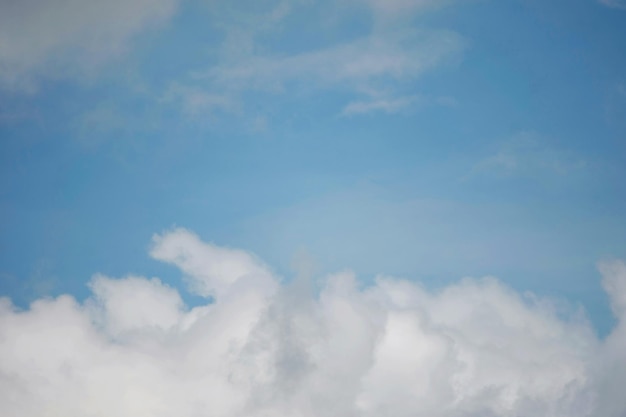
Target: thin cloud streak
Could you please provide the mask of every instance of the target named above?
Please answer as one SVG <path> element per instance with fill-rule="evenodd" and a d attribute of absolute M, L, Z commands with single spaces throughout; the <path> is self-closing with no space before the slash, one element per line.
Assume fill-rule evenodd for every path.
<path fill-rule="evenodd" d="M 171 88 L 180 93 L 180 105 L 188 113 L 188 103 L 198 96 L 225 98 L 229 103 L 245 102 L 246 94 L 260 92 L 275 95 L 297 95 L 301 93 L 347 93 L 354 96 L 353 103 L 371 100 L 367 92 L 372 90 L 387 91 L 386 98 L 391 101 L 403 100 L 405 85 L 418 79 L 426 72 L 458 58 L 465 47 L 465 40 L 456 32 L 444 29 L 418 28 L 405 19 L 446 3 L 427 1 L 397 1 L 386 3 L 375 1 L 343 3 L 351 11 L 363 6 L 372 17 L 372 28 L 357 38 L 335 40 L 324 46 L 287 53 L 275 50 L 261 39 L 270 32 L 276 38 L 282 24 L 305 7 L 297 2 L 279 2 L 259 13 L 242 10 L 229 10 L 228 14 L 217 6 L 216 18 L 224 13 L 232 18 L 217 25 L 224 33 L 224 41 L 216 48 L 217 62 L 211 66 L 190 71 L 186 80 L 174 81 Z M 326 11 L 341 21 L 341 5 Z M 207 107 L 206 111 L 211 114 L 212 108 Z"/>
<path fill-rule="evenodd" d="M 411 97 L 406 97 L 387 99 L 377 99 L 366 101 L 355 101 L 348 104 L 341 113 L 346 116 L 376 112 L 396 113 L 410 106 L 418 97 L 413 96 Z"/>
<path fill-rule="evenodd" d="M 599 2 L 600 3 L 607 7 L 619 9 L 626 10 L 626 3 L 622 0 L 598 0 Z"/>
<path fill-rule="evenodd" d="M 479 175 L 493 175 L 500 177 L 547 175 L 553 175 L 564 176 L 580 170 L 584 170 L 587 166 L 587 162 L 571 151 L 550 146 L 542 136 L 534 132 L 522 132 L 502 143 L 497 151 L 476 163 L 468 177 Z"/>
<path fill-rule="evenodd" d="M 220 67 L 210 71 L 207 75 L 220 84 L 264 88 L 268 85 L 277 86 L 294 78 L 310 79 L 323 84 L 331 84 L 341 82 L 359 82 L 368 81 L 381 77 L 397 79 L 411 78 L 419 75 L 425 70 L 436 65 L 451 53 L 457 51 L 461 45 L 460 37 L 452 32 L 436 31 L 428 32 L 401 33 L 391 38 L 374 36 L 321 50 L 283 58 L 273 58 L 265 57 L 253 58 L 241 65 Z"/>

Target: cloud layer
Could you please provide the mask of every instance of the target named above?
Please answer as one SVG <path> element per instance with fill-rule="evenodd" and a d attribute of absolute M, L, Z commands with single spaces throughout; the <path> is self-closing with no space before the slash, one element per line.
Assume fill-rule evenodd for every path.
<path fill-rule="evenodd" d="M 626 403 L 620 389 L 626 382 L 626 265 L 619 261 L 601 264 L 603 282 L 619 324 L 606 340 L 598 340 L 582 314 L 531 294 L 520 295 L 493 278 L 465 279 L 433 293 L 416 283 L 380 276 L 373 285 L 363 288 L 349 271 L 327 277 L 318 292 L 305 277 L 283 285 L 265 264 L 247 252 L 209 245 L 187 230 L 179 229 L 155 236 L 151 256 L 183 270 L 192 292 L 213 299 L 195 308 L 187 308 L 176 290 L 155 279 L 133 276 L 117 279 L 96 275 L 89 284 L 94 296 L 80 304 L 69 295 L 35 301 L 26 311 L 17 310 L 6 297 L 0 301 L 0 408 L 6 417 L 79 416 L 267 416 L 553 416 L 624 416 Z"/>

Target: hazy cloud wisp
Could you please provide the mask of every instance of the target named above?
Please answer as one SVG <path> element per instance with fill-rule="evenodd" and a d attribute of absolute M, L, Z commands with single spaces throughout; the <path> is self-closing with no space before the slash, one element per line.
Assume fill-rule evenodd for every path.
<path fill-rule="evenodd" d="M 598 0 L 599 2 L 600 3 L 608 7 L 613 8 L 619 9 L 626 10 L 626 2 L 623 0 Z"/>
<path fill-rule="evenodd" d="M 178 0 L 87 1 L 73 0 L 34 0 L 30 1 L 9 1 L 0 3 L 0 87 L 8 90 L 29 91 L 35 90 L 41 79 L 60 78 L 87 74 L 96 70 L 101 64 L 121 54 L 128 49 L 128 43 L 131 37 L 147 26 L 165 21 L 174 13 Z"/>
<path fill-rule="evenodd" d="M 524 131 L 517 134 L 507 141 L 502 142 L 495 153 L 479 161 L 473 168 L 469 176 L 489 174 L 499 177 L 526 176 L 533 176 L 541 174 L 555 176 L 565 176 L 583 170 L 587 167 L 587 162 L 578 155 L 566 149 L 550 146 L 545 138 L 534 132 L 528 132 Z"/>
<path fill-rule="evenodd" d="M 357 37 L 342 38 L 307 49 L 287 51 L 276 49 L 275 44 L 263 42 L 264 36 L 271 32 L 274 38 L 281 39 L 281 26 L 305 11 L 308 4 L 300 2 L 276 2 L 273 9 L 266 4 L 262 12 L 237 8 L 217 13 L 215 23 L 224 33 L 224 40 L 217 48 L 218 62 L 206 68 L 190 71 L 187 80 L 173 83 L 180 105 L 188 111 L 190 103 L 201 102 L 195 107 L 195 114 L 210 113 L 217 109 L 233 111 L 233 103 L 243 102 L 247 93 L 289 94 L 331 92 L 353 95 L 356 103 L 368 103 L 367 108 L 348 104 L 344 112 L 352 115 L 379 111 L 390 112 L 411 105 L 406 99 L 407 86 L 432 69 L 458 58 L 465 45 L 463 37 L 454 31 L 416 26 L 411 20 L 423 11 L 440 6 L 449 2 L 401 0 L 386 2 L 374 0 L 341 3 L 325 11 L 324 17 L 335 16 L 337 26 L 347 25 L 341 20 L 344 13 L 363 7 L 372 19 L 371 26 Z M 229 107 L 213 104 L 217 97 L 219 104 L 227 100 Z M 224 15 L 237 16 L 238 19 L 222 20 Z M 204 107 L 204 101 L 212 104 Z"/>

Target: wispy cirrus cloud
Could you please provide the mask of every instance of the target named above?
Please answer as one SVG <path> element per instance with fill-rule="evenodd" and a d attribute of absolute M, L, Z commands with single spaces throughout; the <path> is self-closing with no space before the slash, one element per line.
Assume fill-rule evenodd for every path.
<path fill-rule="evenodd" d="M 542 136 L 534 132 L 522 132 L 502 143 L 494 153 L 484 158 L 474 165 L 469 176 L 490 174 L 502 177 L 525 176 L 531 176 L 544 174 L 557 175 L 564 175 L 584 169 L 588 164 L 585 160 L 571 151 L 549 145 Z"/>
<path fill-rule="evenodd" d="M 104 63 L 126 52 L 132 36 L 149 26 L 166 21 L 175 12 L 178 0 L 143 0 L 121 1 L 117 0 L 104 2 L 92 1 L 58 0 L 45 1 L 43 0 L 1 2 L 0 7 L 0 57 L 0 88 L 19 91 L 34 91 L 42 79 L 64 78 L 88 74 L 96 70 Z"/>
<path fill-rule="evenodd" d="M 370 100 L 354 101 L 350 103 L 343 109 L 342 114 L 346 116 L 377 112 L 396 113 L 406 108 L 416 101 L 417 97 L 412 96 L 410 97 L 403 97 L 387 99 L 385 98 L 372 99 Z"/>
<path fill-rule="evenodd" d="M 600 4 L 602 4 L 608 7 L 613 8 L 619 9 L 626 10 L 626 2 L 623 0 L 598 0 Z"/>
<path fill-rule="evenodd" d="M 141 84 L 140 100 L 146 100 L 145 107 L 163 105 L 180 109 L 186 115 L 202 119 L 220 112 L 245 114 L 246 106 L 255 107 L 248 93 L 296 96 L 301 93 L 348 95 L 347 104 L 336 107 L 357 114 L 368 101 L 368 111 L 388 111 L 392 108 L 414 105 L 406 96 L 415 94 L 413 83 L 425 73 L 458 58 L 465 45 L 462 36 L 451 30 L 422 27 L 412 19 L 429 10 L 453 3 L 449 1 L 394 0 L 390 2 L 370 1 L 349 1 L 316 5 L 296 0 L 270 0 L 261 2 L 213 3 L 196 11 L 204 14 L 207 29 L 216 33 L 213 44 L 207 44 L 203 54 L 210 50 L 211 64 L 203 65 L 196 63 L 165 79 L 144 80 L 140 68 L 132 81 Z M 0 88 L 20 92 L 36 91 L 43 80 L 93 79 L 102 73 L 107 64 L 131 50 L 133 37 L 147 28 L 167 22 L 177 10 L 180 0 L 134 0 L 130 2 L 116 1 L 100 4 L 70 0 L 52 0 L 0 4 L 0 37 L 7 40 L 0 47 Z M 303 48 L 281 48 L 290 38 L 300 36 L 297 21 L 310 18 L 318 22 L 319 27 L 329 26 L 336 35 Z M 350 16 L 355 12 L 368 14 L 372 20 L 354 36 L 340 35 L 353 30 Z M 365 90 L 386 90 L 384 101 L 374 101 Z M 265 116 L 254 114 L 251 118 Z M 158 59 L 169 59 L 164 55 Z"/>
<path fill-rule="evenodd" d="M 404 80 L 414 78 L 437 65 L 454 53 L 459 51 L 462 45 L 461 38 L 453 32 L 443 31 L 407 31 L 381 36 L 375 35 L 319 50 L 282 57 L 260 56 L 247 58 L 235 64 L 219 65 L 202 74 L 197 74 L 197 78 L 208 78 L 214 85 L 225 86 L 234 89 L 284 90 L 286 84 L 291 82 L 312 83 L 314 87 L 331 86 L 353 88 L 378 81 L 393 80 Z"/>
<path fill-rule="evenodd" d="M 342 111 L 342 116 L 347 116 L 360 115 L 370 113 L 383 112 L 388 114 L 401 112 L 413 106 L 420 105 L 432 105 L 450 107 L 455 107 L 458 103 L 454 98 L 445 96 L 437 97 L 431 97 L 422 95 L 402 96 L 388 96 L 386 92 L 374 92 L 368 93 L 369 97 L 353 101 L 347 104 Z"/>
<path fill-rule="evenodd" d="M 248 92 L 276 95 L 320 94 L 337 93 L 352 95 L 354 104 L 347 104 L 344 112 L 359 113 L 367 101 L 369 111 L 386 111 L 394 107 L 405 107 L 413 104 L 407 97 L 406 88 L 427 72 L 458 58 L 465 46 L 465 40 L 454 30 L 423 28 L 405 19 L 445 3 L 432 1 L 356 2 L 345 2 L 335 7 L 321 6 L 323 16 L 316 15 L 322 26 L 324 16 L 334 16 L 332 25 L 339 27 L 345 24 L 342 19 L 348 9 L 363 8 L 372 16 L 373 22 L 367 31 L 356 37 L 330 39 L 321 45 L 287 52 L 264 40 L 271 34 L 274 40 L 298 35 L 293 33 L 282 32 L 282 27 L 307 7 L 306 3 L 281 1 L 266 3 L 260 12 L 235 7 L 217 8 L 211 17 L 224 34 L 224 41 L 216 48 L 218 60 L 212 65 L 190 71 L 187 79 L 174 82 L 178 89 L 184 84 L 186 94 L 179 99 L 183 108 L 193 96 L 230 97 L 232 102 L 243 101 Z M 372 100 L 371 90 L 385 91 L 385 97 Z"/>
<path fill-rule="evenodd" d="M 215 299 L 188 309 L 177 290 L 154 278 L 135 276 L 116 279 L 97 274 L 89 284 L 93 295 L 82 304 L 67 295 L 36 300 L 27 310 L 17 310 L 6 297 L 0 300 L 0 404 L 6 417 L 41 417 L 45 415 L 162 416 L 174 414 L 187 417 L 210 414 L 214 416 L 377 416 L 386 413 L 396 416 L 430 415 L 435 417 L 539 415 L 578 417 L 620 417 L 626 410 L 626 404 L 619 388 L 626 382 L 626 317 L 624 311 L 626 264 L 617 260 L 599 265 L 618 323 L 606 340 L 598 340 L 583 313 L 531 294 L 520 295 L 494 278 L 465 279 L 434 292 L 406 280 L 380 276 L 375 283 L 363 288 L 349 271 L 324 278 L 319 293 L 309 290 L 311 277 L 283 285 L 267 266 L 248 252 L 206 244 L 188 230 L 178 229 L 155 236 L 151 256 L 177 266 L 186 275 L 191 292 Z"/>
<path fill-rule="evenodd" d="M 183 112 L 187 115 L 192 117 L 197 115 L 210 116 L 217 112 L 231 112 L 238 108 L 238 104 L 231 95 L 223 93 L 215 93 L 202 89 L 176 83 L 172 83 L 159 100 L 165 103 L 176 103 L 182 106 Z"/>

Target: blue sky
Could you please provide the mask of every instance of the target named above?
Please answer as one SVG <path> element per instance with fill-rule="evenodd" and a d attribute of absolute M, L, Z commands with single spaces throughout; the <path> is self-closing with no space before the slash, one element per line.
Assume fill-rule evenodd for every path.
<path fill-rule="evenodd" d="M 316 275 L 350 268 L 366 281 L 381 273 L 409 278 L 436 288 L 466 276 L 493 275 L 514 288 L 582 303 L 600 334 L 614 325 L 595 264 L 601 260 L 626 258 L 626 141 L 626 4 L 618 1 L 437 1 L 383 0 L 222 2 L 162 0 L 84 4 L 57 0 L 3 5 L 0 22 L 0 292 L 22 307 L 40 296 L 70 293 L 81 299 L 89 294 L 86 284 L 94 273 L 122 276 L 130 272 L 158 276 L 171 285 L 180 286 L 180 273 L 146 256 L 152 235 L 178 226 L 188 228 L 208 242 L 251 250 L 287 279 L 294 275 L 293 261 L 304 252 L 314 260 Z"/>
<path fill-rule="evenodd" d="M 626 411 L 626 299 L 626 2 L 622 0 L 240 0 L 228 2 L 217 0 L 0 0 L 0 414 L 7 417 L 81 416 L 186 417 L 520 417 L 625 417 Z"/>

